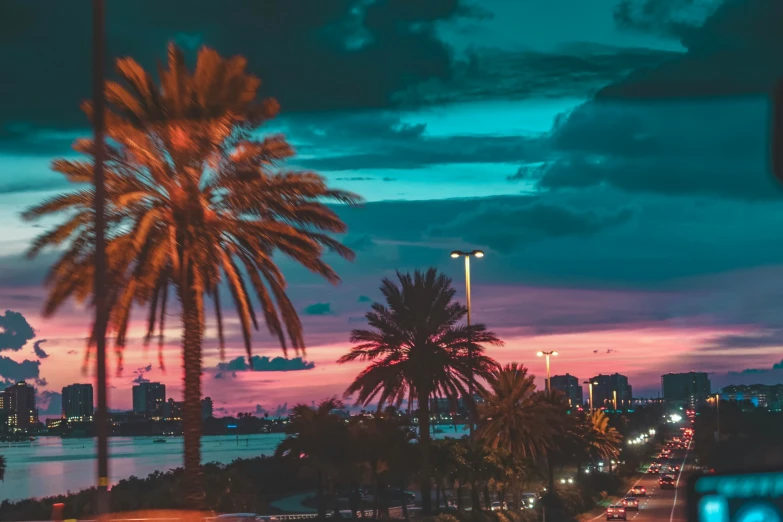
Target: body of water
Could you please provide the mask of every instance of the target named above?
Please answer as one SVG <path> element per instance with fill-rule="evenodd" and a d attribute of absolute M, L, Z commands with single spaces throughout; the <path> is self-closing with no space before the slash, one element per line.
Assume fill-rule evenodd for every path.
<path fill-rule="evenodd" d="M 35 497 L 43 497 L 79 491 L 93 486 L 96 480 L 96 439 L 81 438 L 38 437 L 35 441 L 28 443 L 16 443 L 0 446 L 0 454 L 6 458 L 7 468 L 4 482 L 0 482 L 0 500 L 17 500 Z M 111 437 L 109 441 L 110 465 L 110 479 L 112 484 L 130 476 L 145 477 L 155 471 L 166 471 L 182 466 L 183 454 L 183 437 L 166 438 L 167 443 L 153 443 L 154 437 Z M 202 437 L 202 462 L 228 463 L 238 458 L 250 458 L 272 454 L 285 435 L 278 433 L 269 434 L 212 436 Z M 463 427 L 439 426 L 441 432 L 433 434 L 433 438 L 460 437 L 466 434 Z"/>

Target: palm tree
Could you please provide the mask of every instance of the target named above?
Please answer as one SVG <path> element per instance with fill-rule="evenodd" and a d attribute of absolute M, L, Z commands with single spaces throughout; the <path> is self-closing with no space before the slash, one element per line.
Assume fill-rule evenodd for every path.
<path fill-rule="evenodd" d="M 545 399 L 544 394 L 536 391 L 533 375 L 528 374 L 528 368 L 516 363 L 510 363 L 492 373 L 487 380 L 487 387 L 480 394 L 483 401 L 479 406 L 480 424 L 477 434 L 492 449 L 501 449 L 509 452 L 511 460 L 535 459 L 546 454 L 550 446 L 551 439 L 557 433 L 557 419 L 555 411 Z M 518 490 L 515 482 L 512 486 L 515 505 L 519 505 Z"/>
<path fill-rule="evenodd" d="M 351 342 L 355 344 L 349 353 L 341 357 L 337 362 L 371 361 L 370 365 L 358 375 L 345 392 L 346 396 L 357 394 L 358 403 L 366 405 L 377 400 L 379 410 L 388 403 L 398 407 L 407 399 L 409 408 L 415 399 L 418 406 L 419 435 L 422 458 L 421 481 L 422 511 L 429 515 L 431 508 L 431 477 L 429 459 L 430 437 L 430 398 L 444 397 L 456 402 L 460 396 L 466 396 L 472 373 L 478 378 L 487 378 L 497 363 L 483 354 L 482 344 L 501 345 L 501 341 L 482 324 L 468 325 L 457 324 L 466 314 L 466 308 L 462 304 L 452 301 L 455 292 L 450 279 L 431 268 L 425 274 L 417 270 L 413 275 L 397 273 L 398 284 L 390 279 L 384 279 L 380 288 L 387 304 L 374 303 L 366 316 L 371 330 L 361 329 L 352 331 Z"/>
<path fill-rule="evenodd" d="M 6 470 L 6 460 L 4 456 L 0 455 L 0 481 L 4 481 L 5 474 Z"/>
<path fill-rule="evenodd" d="M 326 497 L 324 493 L 329 481 L 335 478 L 343 463 L 348 457 L 350 447 L 347 426 L 343 419 L 332 412 L 343 408 L 342 402 L 333 397 L 322 401 L 314 408 L 300 403 L 294 407 L 286 430 L 287 436 L 278 446 L 276 454 L 280 457 L 289 459 L 301 465 L 315 477 L 318 515 L 320 520 L 326 520 Z"/>
<path fill-rule="evenodd" d="M 617 457 L 619 454 L 622 437 L 618 431 L 609 424 L 609 418 L 602 410 L 597 410 L 587 416 L 583 428 L 582 435 L 588 454 L 591 458 L 597 458 L 604 459 L 609 461 L 609 469 L 611 473 L 611 460 Z"/>
<path fill-rule="evenodd" d="M 448 507 L 447 497 L 445 493 L 448 486 L 453 483 L 460 466 L 464 465 L 463 458 L 464 452 L 460 451 L 459 443 L 454 439 L 447 438 L 433 441 L 430 451 L 430 459 L 436 490 L 435 494 L 436 504 L 436 509 L 440 509 L 442 499 L 444 506 Z"/>
<path fill-rule="evenodd" d="M 260 326 L 252 296 L 257 297 L 266 327 L 285 351 L 290 345 L 297 353 L 304 349 L 302 326 L 295 309 L 286 294 L 286 282 L 272 256 L 279 252 L 336 284 L 340 278 L 322 259 L 328 249 L 349 260 L 354 254 L 329 234 L 345 231 L 345 225 L 323 201 L 358 202 L 356 195 L 327 188 L 324 179 L 316 173 L 280 170 L 280 163 L 294 153 L 282 135 L 259 139 L 253 134 L 263 122 L 277 115 L 275 100 L 255 101 L 260 81 L 246 72 L 244 57 L 223 58 L 211 49 L 201 49 L 194 72 L 187 69 L 182 51 L 173 45 L 169 49 L 168 68 L 160 71 L 160 85 L 136 62 L 128 57 L 117 61 L 117 72 L 124 83 L 107 82 L 106 95 L 111 110 L 106 115 L 106 226 L 110 316 L 120 366 L 132 308 L 139 305 L 148 307 L 146 343 L 157 333 L 159 340 L 159 363 L 170 290 L 180 303 L 184 376 L 184 460 L 190 500 L 195 507 L 203 507 L 200 468 L 202 342 L 205 328 L 206 299 L 213 300 L 221 358 L 225 350 L 220 289 L 227 289 L 238 313 L 246 354 L 251 355 L 251 330 Z M 37 238 L 27 253 L 31 258 L 47 247 L 66 247 L 48 276 L 49 294 L 43 312 L 49 317 L 71 296 L 84 303 L 92 293 L 95 256 L 93 206 L 94 190 L 81 185 L 74 191 L 48 200 L 24 213 L 24 218 L 33 219 L 64 213 L 65 221 Z M 76 184 L 93 182 L 92 161 L 55 160 L 52 168 Z M 91 140 L 78 140 L 73 148 L 91 158 L 96 154 Z M 89 116 L 93 106 L 84 104 Z"/>

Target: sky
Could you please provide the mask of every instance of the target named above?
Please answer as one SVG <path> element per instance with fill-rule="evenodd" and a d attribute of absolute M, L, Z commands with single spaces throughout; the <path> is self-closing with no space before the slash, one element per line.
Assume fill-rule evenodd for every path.
<path fill-rule="evenodd" d="M 228 314 L 229 346 L 224 361 L 218 356 L 213 325 L 207 325 L 203 382 L 219 413 L 281 413 L 294 404 L 340 395 L 362 366 L 334 364 L 348 350 L 350 329 L 360 327 L 383 277 L 433 266 L 452 277 L 460 299 L 464 294 L 463 266 L 447 256 L 452 249 L 484 249 L 486 256 L 472 265 L 472 314 L 506 341 L 488 353 L 501 362 L 524 362 L 542 383 L 545 370 L 537 350 L 558 350 L 552 373 L 571 373 L 583 380 L 601 372 L 627 374 L 637 396 L 658 396 L 663 372 L 709 371 L 714 388 L 731 383 L 783 381 L 783 243 L 778 223 L 783 222 L 783 190 L 769 171 L 770 89 L 783 72 L 783 3 L 766 0 L 400 0 L 235 0 L 230 8 L 207 0 L 176 1 L 118 0 L 108 4 L 109 56 L 132 56 L 149 68 L 164 56 L 167 42 L 178 42 L 192 59 L 200 45 L 247 57 L 249 70 L 263 79 L 263 95 L 277 97 L 283 111 L 263 132 L 283 132 L 298 150 L 292 166 L 321 172 L 333 186 L 359 192 L 366 204 L 337 210 L 350 229 L 342 240 L 358 252 L 354 263 L 332 260 L 343 282 L 332 287 L 281 257 L 280 263 L 305 326 L 306 354 L 288 359 L 263 330 L 254 336 L 255 372 L 244 359 L 236 317 Z M 90 132 L 78 104 L 90 95 L 89 5 L 0 0 L 0 58 L 6 75 L 0 82 L 0 381 L 26 379 L 37 386 L 42 412 L 58 413 L 61 386 L 93 379 L 83 368 L 89 311 L 70 303 L 52 318 L 42 318 L 43 278 L 57 251 L 27 260 L 23 251 L 47 223 L 24 223 L 19 216 L 25 208 L 69 187 L 49 166 L 52 158 L 73 156 L 69 143 Z M 181 394 L 179 331 L 170 320 L 162 370 L 155 352 L 142 347 L 141 314 L 137 314 L 122 370 L 111 377 L 110 407 L 129 409 L 134 382 L 163 381 L 174 398 Z"/>

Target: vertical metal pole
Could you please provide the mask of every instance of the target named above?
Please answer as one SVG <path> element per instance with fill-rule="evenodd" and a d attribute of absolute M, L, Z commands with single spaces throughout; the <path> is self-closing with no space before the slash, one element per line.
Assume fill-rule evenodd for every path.
<path fill-rule="evenodd" d="M 470 254 L 464 255 L 465 261 L 466 300 L 467 306 L 467 325 L 471 326 L 471 296 L 470 273 Z M 469 394 L 470 400 L 469 404 L 473 404 L 474 392 L 474 377 L 472 363 L 473 352 L 472 351 L 472 347 L 469 347 L 469 362 L 471 363 L 469 381 Z M 469 410 L 469 434 L 472 439 L 474 431 L 474 424 L 475 418 L 474 413 L 475 405 Z"/>
<path fill-rule="evenodd" d="M 617 391 L 615 390 L 613 390 L 613 408 L 616 412 L 617 410 Z"/>
<path fill-rule="evenodd" d="M 546 388 L 547 392 L 551 394 L 551 384 L 550 363 L 550 354 L 546 354 L 546 363 L 547 379 Z"/>
<path fill-rule="evenodd" d="M 717 429 L 718 441 L 720 441 L 720 407 L 719 409 L 720 402 L 720 398 L 719 394 L 716 394 L 716 399 L 717 421 Z"/>
<path fill-rule="evenodd" d="M 98 516 L 109 512 L 108 484 L 108 421 L 106 367 L 106 334 L 108 321 L 105 228 L 105 211 L 104 140 L 105 128 L 104 72 L 105 58 L 105 20 L 104 0 L 92 0 L 93 12 L 93 51 L 92 55 L 93 67 L 93 118 L 94 136 L 95 234 L 95 275 L 94 288 L 96 359 L 97 399 L 97 409 L 95 419 L 97 439 L 97 497 L 96 508 Z"/>
<path fill-rule="evenodd" d="M 593 412 L 593 387 L 592 383 L 589 383 L 589 404 L 591 415 Z"/>

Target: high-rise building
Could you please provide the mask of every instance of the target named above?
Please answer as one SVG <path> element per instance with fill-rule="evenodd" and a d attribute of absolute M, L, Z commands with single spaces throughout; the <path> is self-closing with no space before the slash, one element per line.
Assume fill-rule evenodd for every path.
<path fill-rule="evenodd" d="M 569 401 L 570 405 L 575 407 L 583 404 L 583 391 L 578 379 L 578 378 L 567 373 L 568 374 L 552 376 L 550 380 L 551 386 L 553 390 L 557 390 L 565 394 Z"/>
<path fill-rule="evenodd" d="M 213 400 L 209 397 L 205 397 L 207 398 L 202 399 L 201 403 L 202 411 L 202 419 L 207 419 L 213 416 Z"/>
<path fill-rule="evenodd" d="M 662 389 L 663 398 L 667 404 L 679 406 L 686 406 L 690 408 L 696 408 L 705 402 L 711 393 L 711 387 L 707 372 L 689 372 L 687 373 L 672 373 L 666 374 L 661 377 Z"/>
<path fill-rule="evenodd" d="M 615 405 L 613 400 L 617 399 L 616 407 L 620 410 L 626 409 L 632 406 L 632 387 L 629 383 L 627 377 L 616 372 L 615 374 L 607 375 L 600 374 L 591 378 L 590 382 L 597 383 L 592 385 L 593 405 L 595 409 L 602 408 L 613 409 Z"/>
<path fill-rule="evenodd" d="M 723 388 L 720 393 L 721 400 L 727 401 L 742 402 L 747 401 L 759 408 L 769 409 L 771 411 L 779 411 L 783 410 L 783 384 L 771 385 L 753 384 L 755 385 L 730 385 Z"/>
<path fill-rule="evenodd" d="M 9 427 L 22 429 L 29 428 L 38 422 L 38 412 L 36 406 L 36 399 L 34 387 L 22 381 L 5 389 L 3 393 L 3 409 L 7 414 Z"/>
<path fill-rule="evenodd" d="M 92 384 L 72 384 L 62 388 L 62 419 L 78 421 L 87 421 L 92 420 L 94 411 L 93 392 L 93 388 Z"/>
<path fill-rule="evenodd" d="M 132 390 L 133 398 L 133 409 L 134 413 L 141 414 L 148 418 L 161 419 L 164 413 L 164 404 L 166 401 L 166 392 L 165 385 L 157 382 L 148 382 L 133 386 Z"/>

